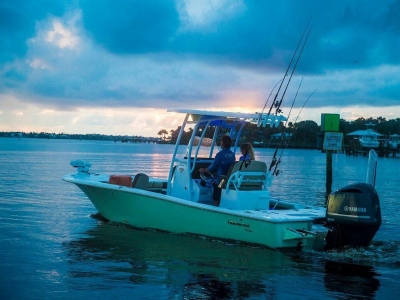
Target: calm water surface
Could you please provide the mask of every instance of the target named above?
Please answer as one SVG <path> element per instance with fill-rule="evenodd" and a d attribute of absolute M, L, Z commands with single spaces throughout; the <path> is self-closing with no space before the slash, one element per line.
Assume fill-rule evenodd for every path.
<path fill-rule="evenodd" d="M 383 223 L 370 247 L 340 252 L 320 253 L 286 253 L 201 238 L 132 229 L 105 223 L 95 217 L 96 210 L 82 192 L 75 186 L 61 181 L 62 175 L 75 172 L 69 164 L 70 160 L 81 159 L 91 161 L 93 172 L 130 173 L 144 172 L 152 176 L 165 177 L 173 149 L 170 145 L 138 144 L 126 144 L 103 141 L 54 140 L 0 138 L 0 222 L 1 226 L 0 245 L 0 299 L 87 299 L 94 296 L 103 299 L 398 299 L 400 295 L 400 233 L 399 218 L 400 203 L 399 158 L 379 158 L 376 187 L 381 199 Z M 315 150 L 285 150 L 280 167 L 281 172 L 270 191 L 277 197 L 314 205 L 324 205 L 326 155 Z M 333 190 L 354 182 L 365 181 L 367 158 L 333 154 Z M 273 149 L 256 149 L 257 158 L 270 162 Z"/>

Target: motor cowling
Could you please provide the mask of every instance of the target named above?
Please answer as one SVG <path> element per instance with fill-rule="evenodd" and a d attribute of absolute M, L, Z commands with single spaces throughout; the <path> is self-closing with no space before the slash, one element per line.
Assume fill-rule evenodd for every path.
<path fill-rule="evenodd" d="M 347 186 L 336 191 L 329 195 L 327 204 L 326 215 L 327 222 L 326 225 L 330 230 L 326 238 L 326 249 L 330 249 L 347 246 L 368 246 L 378 230 L 381 224 L 381 214 L 379 197 L 375 189 L 372 185 L 365 183 L 358 183 Z"/>

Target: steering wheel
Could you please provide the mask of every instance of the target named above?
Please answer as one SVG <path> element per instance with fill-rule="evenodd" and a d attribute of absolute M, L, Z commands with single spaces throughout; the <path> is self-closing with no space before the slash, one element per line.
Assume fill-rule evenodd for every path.
<path fill-rule="evenodd" d="M 207 183 L 211 183 L 210 184 L 214 183 L 216 179 L 213 174 L 207 171 L 205 172 L 200 173 L 200 176 L 203 181 Z"/>

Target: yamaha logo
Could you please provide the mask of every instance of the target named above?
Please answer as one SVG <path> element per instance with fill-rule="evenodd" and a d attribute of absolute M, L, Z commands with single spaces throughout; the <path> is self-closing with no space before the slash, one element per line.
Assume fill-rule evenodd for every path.
<path fill-rule="evenodd" d="M 366 208 L 364 207 L 353 207 L 345 206 L 344 209 L 344 211 L 349 212 L 361 212 L 366 213 Z"/>

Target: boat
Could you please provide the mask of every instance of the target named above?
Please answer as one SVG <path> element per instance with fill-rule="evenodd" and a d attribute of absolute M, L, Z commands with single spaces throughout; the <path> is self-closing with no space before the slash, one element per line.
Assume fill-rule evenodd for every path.
<path fill-rule="evenodd" d="M 374 130 L 375 124 L 371 123 L 366 123 L 368 124 L 365 124 L 367 128 L 366 130 L 360 130 L 347 134 L 349 136 L 353 136 L 357 138 L 358 138 L 361 149 L 367 150 L 374 149 L 378 149 L 380 145 L 379 139 L 377 138 L 382 136 L 383 135 L 378 133 Z"/>
<path fill-rule="evenodd" d="M 388 143 L 389 149 L 394 150 L 399 150 L 400 146 L 400 135 L 396 134 L 394 134 L 389 136 L 389 140 Z"/>
<path fill-rule="evenodd" d="M 133 174 L 108 174 L 94 173 L 90 171 L 91 163 L 85 160 L 76 160 L 69 162 L 78 172 L 63 176 L 63 180 L 79 187 L 91 201 L 101 216 L 110 221 L 136 228 L 158 230 L 172 233 L 208 237 L 277 249 L 326 250 L 350 246 L 368 246 L 381 225 L 381 217 L 379 197 L 374 187 L 374 182 L 376 154 L 370 153 L 369 177 L 365 183 L 356 183 L 342 188 L 329 195 L 326 207 L 310 206 L 293 202 L 281 195 L 271 195 L 269 189 L 274 181 L 273 163 L 269 167 L 265 161 L 251 160 L 241 161 L 233 163 L 228 173 L 219 184 L 222 190 L 219 207 L 213 205 L 212 196 L 215 180 L 212 174 L 200 173 L 198 169 L 208 167 L 213 161 L 214 154 L 218 151 L 217 143 L 222 135 L 229 135 L 232 140 L 231 150 L 236 154 L 240 152 L 241 134 L 245 125 L 251 123 L 266 126 L 276 127 L 286 120 L 284 116 L 259 113 L 220 112 L 188 109 L 173 109 L 168 112 L 185 115 L 176 141 L 168 173 L 164 178 L 153 178 L 143 173 Z"/>

